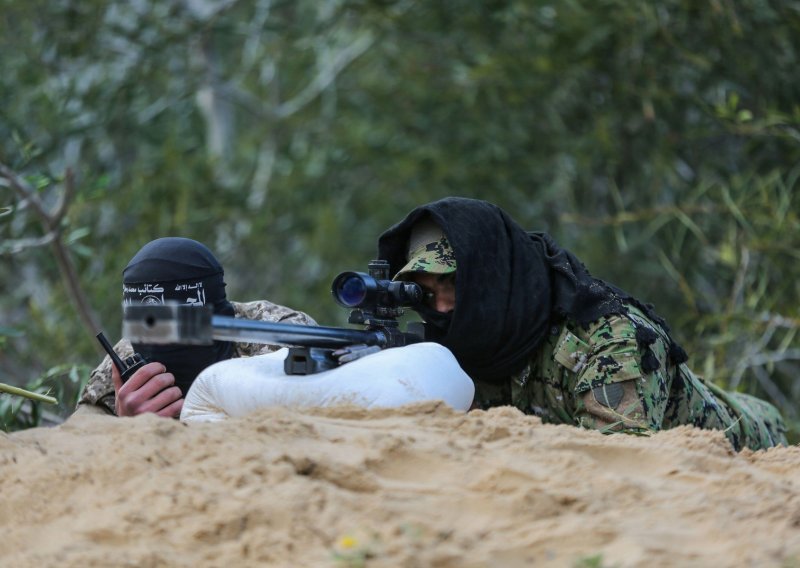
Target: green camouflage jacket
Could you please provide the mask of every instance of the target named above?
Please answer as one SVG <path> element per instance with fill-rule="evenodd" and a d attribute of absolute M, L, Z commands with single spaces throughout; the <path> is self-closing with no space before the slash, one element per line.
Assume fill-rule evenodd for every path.
<path fill-rule="evenodd" d="M 303 325 L 318 325 L 311 317 L 304 313 L 265 300 L 243 303 L 231 302 L 234 308 L 235 317 L 253 320 L 273 322 L 279 322 Z M 111 361 L 107 355 L 100 364 L 92 373 L 78 403 L 79 407 L 88 405 L 100 408 L 108 413 L 116 415 L 115 406 L 115 393 L 111 375 Z M 235 357 L 247 357 L 269 353 L 278 350 L 280 346 L 254 343 L 235 343 Z M 123 339 L 114 346 L 115 350 L 123 359 L 133 354 L 133 350 L 129 342 Z"/>
<path fill-rule="evenodd" d="M 737 450 L 746 447 L 760 449 L 786 443 L 784 423 L 778 411 L 770 404 L 747 394 L 726 392 L 693 373 L 685 364 L 673 365 L 668 358 L 668 339 L 664 330 L 633 306 L 628 306 L 629 312 L 626 316 L 608 316 L 592 324 L 586 329 L 570 321 L 552 328 L 548 337 L 535 352 L 522 372 L 500 383 L 477 383 L 473 408 L 485 408 L 501 405 L 513 405 L 525 413 L 540 416 L 544 422 L 575 425 L 607 432 L 645 433 L 685 425 L 722 430 Z M 640 345 L 636 331 L 641 327 L 656 331 L 656 340 L 649 345 Z M 649 373 L 642 370 L 642 360 L 647 351 L 654 356 L 658 367 Z"/>

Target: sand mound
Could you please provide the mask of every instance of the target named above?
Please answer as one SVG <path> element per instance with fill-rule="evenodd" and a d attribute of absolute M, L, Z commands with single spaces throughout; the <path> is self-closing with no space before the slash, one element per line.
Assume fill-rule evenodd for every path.
<path fill-rule="evenodd" d="M 547 426 L 508 407 L 459 415 L 438 404 L 422 404 L 393 410 L 327 409 L 298 412 L 273 408 L 223 423 L 187 425 L 150 416 L 127 419 L 77 415 L 61 426 L 0 435 L 1 566 L 532 566 L 783 566 L 800 564 L 800 447 L 735 454 L 721 434 L 682 428 L 648 437 L 608 436 L 564 426 Z"/>

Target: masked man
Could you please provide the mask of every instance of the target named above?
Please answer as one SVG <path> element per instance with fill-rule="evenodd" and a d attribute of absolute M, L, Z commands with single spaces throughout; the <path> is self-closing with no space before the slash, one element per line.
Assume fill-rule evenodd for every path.
<path fill-rule="evenodd" d="M 771 404 L 745 394 L 727 392 L 695 375 L 686 365 L 687 356 L 672 337 L 666 323 L 647 305 L 618 288 L 592 276 L 580 261 L 545 233 L 524 231 L 505 211 L 487 202 L 462 198 L 446 198 L 417 208 L 379 237 L 379 258 L 388 261 L 395 278 L 418 282 L 425 292 L 426 304 L 417 309 L 426 322 L 428 338 L 449 348 L 476 385 L 473 409 L 510 404 L 549 423 L 569 424 L 610 432 L 644 433 L 684 425 L 723 430 L 735 448 L 759 449 L 786 443 L 784 421 Z"/>
<path fill-rule="evenodd" d="M 176 417 L 180 415 L 185 395 L 199 372 L 216 362 L 236 357 L 247 357 L 277 351 L 277 346 L 216 341 L 210 346 L 131 344 L 123 339 L 114 348 L 123 359 L 137 351 L 149 362 L 138 370 L 123 384 L 108 355 L 92 373 L 79 401 L 78 412 L 103 412 L 120 416 L 130 416 L 150 412 L 167 417 Z M 196 305 L 212 305 L 214 314 L 256 320 L 304 325 L 317 325 L 307 314 L 263 300 L 244 303 L 231 302 L 226 298 L 223 268 L 208 248 L 199 242 L 185 238 L 169 237 L 155 240 L 145 245 L 131 260 L 123 271 L 123 304 L 161 304 L 168 301 Z"/>

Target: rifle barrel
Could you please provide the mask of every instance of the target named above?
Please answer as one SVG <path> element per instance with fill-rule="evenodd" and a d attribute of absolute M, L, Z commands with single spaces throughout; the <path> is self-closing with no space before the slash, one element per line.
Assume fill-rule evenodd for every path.
<path fill-rule="evenodd" d="M 290 346 L 327 348 L 334 348 L 357 344 L 375 345 L 382 348 L 402 345 L 415 340 L 407 335 L 385 327 L 362 330 L 334 327 L 312 326 L 275 322 L 259 321 L 212 314 L 210 306 L 189 306 L 173 304 L 158 305 L 133 305 L 124 307 L 123 336 L 134 342 L 149 344 L 179 344 L 210 345 L 213 340 L 260 343 Z"/>
<path fill-rule="evenodd" d="M 232 341 L 244 341 L 292 346 L 301 346 L 333 348 L 356 344 L 376 345 L 382 347 L 386 346 L 387 338 L 384 333 L 374 330 L 362 330 L 316 326 L 311 326 L 250 320 L 216 315 L 211 318 L 213 338 L 217 340 Z"/>

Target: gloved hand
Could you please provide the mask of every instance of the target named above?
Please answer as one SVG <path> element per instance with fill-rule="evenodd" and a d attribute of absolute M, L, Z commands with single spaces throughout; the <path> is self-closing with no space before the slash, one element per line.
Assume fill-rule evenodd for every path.
<path fill-rule="evenodd" d="M 337 360 L 339 365 L 343 365 L 344 364 L 377 352 L 381 351 L 381 348 L 377 346 L 370 346 L 363 344 L 356 344 L 338 349 L 332 352 L 332 356 Z"/>

